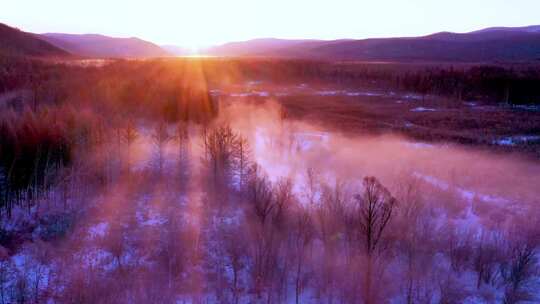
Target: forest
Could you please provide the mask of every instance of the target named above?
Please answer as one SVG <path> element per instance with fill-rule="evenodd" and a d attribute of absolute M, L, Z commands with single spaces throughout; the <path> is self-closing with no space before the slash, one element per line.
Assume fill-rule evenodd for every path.
<path fill-rule="evenodd" d="M 537 303 L 540 299 L 540 214 L 538 181 L 540 177 L 537 112 L 540 104 L 540 71 L 530 66 L 339 63 L 293 60 L 200 58 L 138 60 L 83 60 L 49 61 L 0 57 L 0 303 L 445 303 Z M 379 91 L 421 102 L 481 103 L 521 121 L 531 155 L 518 150 L 490 151 L 491 137 L 486 146 L 465 145 L 462 134 L 445 135 L 432 142 L 423 142 L 433 130 L 425 126 L 412 132 L 372 126 L 367 119 L 353 136 L 322 116 L 310 116 L 320 104 L 342 102 L 336 95 L 369 103 Z M 422 103 L 406 111 L 427 120 L 438 113 Z M 500 119 L 485 128 L 505 130 L 519 123 Z M 298 98 L 306 102 L 301 111 Z M 353 113 L 361 119 L 364 112 Z M 345 115 L 334 119 L 343 122 Z"/>

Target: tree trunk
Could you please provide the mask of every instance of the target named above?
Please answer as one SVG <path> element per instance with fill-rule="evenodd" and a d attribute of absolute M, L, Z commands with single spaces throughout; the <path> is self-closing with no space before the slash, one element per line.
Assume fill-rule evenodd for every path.
<path fill-rule="evenodd" d="M 373 304 L 371 291 L 372 287 L 372 258 L 371 254 L 368 254 L 367 261 L 367 269 L 365 278 L 364 295 L 365 301 L 364 299 L 365 304 Z"/>
<path fill-rule="evenodd" d="M 295 303 L 297 304 L 301 303 L 299 301 L 299 297 L 301 290 L 300 282 L 301 278 L 302 260 L 302 258 L 299 254 L 298 258 L 297 269 L 296 273 L 295 290 Z"/>

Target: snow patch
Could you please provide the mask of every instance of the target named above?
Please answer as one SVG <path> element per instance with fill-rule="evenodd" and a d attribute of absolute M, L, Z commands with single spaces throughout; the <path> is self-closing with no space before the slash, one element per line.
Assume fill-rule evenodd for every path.
<path fill-rule="evenodd" d="M 457 193 L 466 201 L 472 201 L 476 198 L 483 202 L 499 204 L 508 204 L 512 202 L 512 201 L 506 198 L 501 197 L 483 193 L 480 193 L 473 190 L 459 187 L 454 187 L 448 183 L 442 180 L 435 177 L 423 174 L 415 171 L 412 175 L 430 184 L 435 187 L 446 191 L 454 188 Z"/>
<path fill-rule="evenodd" d="M 339 95 L 343 92 L 339 90 L 324 90 L 322 91 L 318 91 L 315 93 L 316 95 L 325 96 L 334 96 Z"/>
<path fill-rule="evenodd" d="M 159 214 L 157 213 L 152 210 L 148 211 L 148 216 L 145 217 L 142 213 L 143 212 L 137 211 L 136 214 L 136 219 L 140 226 L 156 226 L 165 224 L 168 221 Z"/>
<path fill-rule="evenodd" d="M 513 108 L 521 110 L 537 112 L 538 111 L 540 111 L 540 105 L 513 105 Z"/>
<path fill-rule="evenodd" d="M 434 145 L 426 143 L 418 142 L 408 142 L 404 144 L 407 146 L 416 149 L 423 149 L 434 148 Z"/>
<path fill-rule="evenodd" d="M 414 94 L 405 94 L 407 95 L 404 95 L 401 97 L 405 99 L 420 100 L 424 98 L 420 95 Z"/>
<path fill-rule="evenodd" d="M 420 107 L 416 107 L 416 108 L 409 110 L 412 112 L 433 112 L 437 110 L 433 108 Z"/>
<path fill-rule="evenodd" d="M 350 96 L 360 96 L 375 97 L 382 96 L 385 94 L 375 92 L 371 92 L 355 91 L 357 92 L 351 91 L 345 91 L 345 95 Z"/>
<path fill-rule="evenodd" d="M 522 135 L 520 136 L 514 136 L 504 137 L 500 139 L 492 141 L 492 144 L 496 145 L 507 146 L 514 146 L 518 144 L 526 144 L 540 142 L 540 135 Z"/>
<path fill-rule="evenodd" d="M 213 96 L 217 96 L 221 95 L 221 90 L 217 89 L 211 89 L 213 90 L 209 90 L 210 95 Z"/>
<path fill-rule="evenodd" d="M 232 93 L 230 94 L 229 95 L 229 96 L 234 97 L 246 97 L 250 96 L 251 93 Z"/>
<path fill-rule="evenodd" d="M 247 81 L 246 84 L 248 86 L 254 86 L 262 84 L 262 81 L 260 80 L 250 80 L 252 81 Z"/>
<path fill-rule="evenodd" d="M 330 137 L 328 133 L 324 132 L 298 132 L 293 134 L 295 141 L 296 147 L 298 150 L 305 151 L 314 148 L 316 144 L 325 145 L 329 142 Z"/>
<path fill-rule="evenodd" d="M 103 222 L 89 228 L 88 231 L 89 235 L 91 239 L 100 238 L 105 236 L 109 229 L 109 223 Z"/>

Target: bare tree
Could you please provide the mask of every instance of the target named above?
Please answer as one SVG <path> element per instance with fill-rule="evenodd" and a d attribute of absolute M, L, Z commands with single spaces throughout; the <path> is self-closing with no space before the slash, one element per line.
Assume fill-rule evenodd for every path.
<path fill-rule="evenodd" d="M 0 304 L 4 304 L 8 303 L 9 297 L 9 287 L 8 283 L 10 282 L 10 278 L 13 274 L 14 270 L 12 269 L 14 268 L 9 258 L 8 252 L 5 248 L 0 245 Z"/>
<path fill-rule="evenodd" d="M 449 227 L 446 232 L 447 237 L 443 240 L 445 244 L 446 251 L 450 260 L 451 265 L 452 269 L 456 272 L 460 272 L 464 270 L 471 265 L 471 258 L 473 254 L 472 237 L 473 239 L 474 232 L 470 231 L 463 231 L 462 229 L 458 229 L 454 227 Z"/>
<path fill-rule="evenodd" d="M 111 254 L 115 261 L 118 267 L 119 272 L 123 272 L 125 271 L 123 263 L 124 253 L 125 255 L 127 245 L 126 242 L 126 236 L 127 232 L 125 228 L 120 223 L 116 222 L 111 223 L 110 231 L 104 245 Z"/>
<path fill-rule="evenodd" d="M 238 135 L 234 133 L 228 124 L 208 130 L 206 130 L 203 135 L 204 143 L 204 149 L 205 153 L 204 160 L 207 165 L 212 178 L 214 187 L 218 187 L 228 183 L 229 182 L 234 164 L 235 151 L 238 140 Z"/>
<path fill-rule="evenodd" d="M 284 237 L 288 206 L 293 198 L 292 195 L 290 182 L 284 181 L 279 182 L 276 186 L 272 186 L 267 177 L 254 166 L 250 180 L 247 186 L 246 197 L 252 218 L 252 252 L 253 266 L 252 271 L 254 287 L 258 296 L 262 296 L 263 291 L 268 291 L 267 296 L 267 301 L 272 302 L 270 288 L 278 288 L 284 283 L 274 281 L 275 277 L 279 274 L 279 261 L 278 257 L 282 249 L 282 242 Z"/>
<path fill-rule="evenodd" d="M 320 203 L 315 205 L 313 214 L 314 226 L 323 244 L 322 266 L 317 268 L 321 270 L 321 279 L 319 291 L 322 294 L 326 294 L 328 303 L 332 302 L 337 288 L 336 283 L 340 258 L 336 258 L 339 254 L 338 247 L 342 239 L 341 236 L 344 232 L 345 224 L 346 208 L 348 197 L 345 191 L 345 183 L 337 181 L 333 186 L 324 185 L 322 186 Z"/>
<path fill-rule="evenodd" d="M 251 165 L 250 156 L 250 150 L 249 145 L 246 139 L 240 136 L 239 135 L 234 146 L 234 165 L 236 173 L 236 177 L 238 180 L 238 185 L 240 190 L 242 190 L 247 182 L 249 177 L 250 163 Z"/>
<path fill-rule="evenodd" d="M 472 260 L 473 258 L 473 265 L 474 269 L 477 273 L 477 283 L 476 281 L 477 288 L 480 288 L 482 283 L 494 285 L 497 277 L 497 267 L 501 261 L 503 249 L 502 246 L 502 238 L 500 233 L 493 231 L 482 231 L 475 245 Z"/>
<path fill-rule="evenodd" d="M 247 194 L 248 200 L 252 207 L 256 217 L 261 226 L 265 226 L 273 210 L 276 206 L 272 191 L 272 187 L 268 179 L 265 175 L 259 174 L 260 170 L 255 166 L 253 170 L 255 172 L 253 176 L 250 180 L 248 189 Z"/>
<path fill-rule="evenodd" d="M 129 173 L 131 170 L 131 148 L 135 140 L 137 139 L 138 133 L 134 124 L 131 120 L 128 120 L 127 125 L 121 131 L 121 136 L 122 140 L 126 145 L 126 150 L 127 154 L 126 158 L 127 172 Z"/>
<path fill-rule="evenodd" d="M 346 207 L 348 198 L 345 192 L 345 184 L 337 180 L 334 186 L 322 186 L 322 198 L 320 204 L 316 205 L 315 212 L 315 216 L 319 234 L 326 247 L 330 247 L 331 242 L 334 240 L 336 235 L 341 232 L 346 211 Z"/>
<path fill-rule="evenodd" d="M 167 275 L 167 287 L 169 291 L 174 290 L 177 281 L 185 267 L 185 255 L 186 251 L 184 247 L 183 238 L 184 231 L 182 230 L 182 226 L 177 214 L 171 210 L 168 213 L 167 220 L 161 232 L 161 243 L 160 250 L 161 248 L 160 256 L 165 267 Z"/>
<path fill-rule="evenodd" d="M 161 175 L 163 167 L 165 148 L 166 144 L 172 139 L 168 131 L 167 124 L 164 122 L 158 122 L 156 126 L 152 135 L 152 140 L 156 149 L 157 158 L 158 166 L 158 171 Z"/>
<path fill-rule="evenodd" d="M 308 168 L 306 172 L 306 177 L 307 183 L 305 193 L 306 191 L 306 197 L 311 206 L 312 205 L 314 204 L 318 201 L 320 193 L 320 187 L 318 179 L 318 175 L 314 168 Z"/>
<path fill-rule="evenodd" d="M 179 163 L 184 163 L 187 159 L 189 148 L 189 126 L 187 122 L 179 121 L 177 124 L 175 132 L 175 138 L 177 142 L 178 146 L 178 153 Z"/>
<path fill-rule="evenodd" d="M 426 210 L 424 202 L 419 192 L 418 179 L 409 179 L 402 182 L 398 187 L 397 193 L 400 203 L 400 207 L 397 211 L 396 217 L 392 228 L 398 243 L 398 250 L 404 255 L 405 261 L 405 275 L 406 279 L 404 281 L 406 297 L 406 303 L 411 304 L 416 303 L 415 290 L 419 289 L 419 273 L 423 272 L 423 268 L 421 258 L 422 252 L 427 250 L 419 246 L 428 246 L 429 236 L 427 232 L 431 229 L 429 219 L 425 212 Z"/>
<path fill-rule="evenodd" d="M 253 259 L 252 277 L 252 281 L 258 297 L 262 297 L 262 292 L 267 282 L 269 276 L 268 269 L 272 255 L 269 251 L 272 249 L 272 239 L 269 232 L 271 227 L 270 222 L 271 214 L 275 206 L 270 182 L 264 175 L 260 174 L 256 166 L 254 166 L 253 173 L 248 184 L 246 194 L 248 203 L 253 214 L 252 229 L 253 246 L 251 255 Z"/>
<path fill-rule="evenodd" d="M 372 291 L 372 276 L 374 260 L 376 252 L 379 246 L 386 227 L 392 216 L 393 210 L 396 204 L 396 200 L 384 186 L 380 184 L 376 178 L 372 177 L 365 177 L 363 183 L 363 193 L 355 196 L 357 207 L 357 222 L 361 238 L 364 243 L 363 247 L 367 260 L 367 269 L 365 273 L 364 292 L 365 303 L 369 304 L 374 303 Z"/>
<path fill-rule="evenodd" d="M 274 184 L 273 187 L 274 202 L 275 208 L 272 217 L 273 224 L 276 229 L 280 229 L 283 228 L 287 219 L 288 213 L 289 208 L 296 203 L 296 198 L 293 193 L 293 182 L 289 179 L 281 179 Z"/>
<path fill-rule="evenodd" d="M 293 246 L 294 254 L 296 258 L 295 277 L 295 302 L 296 304 L 300 303 L 300 296 L 305 284 L 303 271 L 307 248 L 311 243 L 314 236 L 314 232 L 312 224 L 311 216 L 308 209 L 306 207 L 298 206 L 298 210 L 294 215 Z"/>
<path fill-rule="evenodd" d="M 241 284 L 241 272 L 245 269 L 247 254 L 245 249 L 247 245 L 244 233 L 240 226 L 232 225 L 233 226 L 224 227 L 221 240 L 223 243 L 226 263 L 231 270 L 232 274 L 231 282 L 229 283 L 229 287 L 232 293 L 233 303 L 237 304 L 239 302 L 242 289 Z"/>
<path fill-rule="evenodd" d="M 500 269 L 500 273 L 506 286 L 504 300 L 504 304 L 512 304 L 533 299 L 533 296 L 527 288 L 526 288 L 532 277 L 538 273 L 536 253 L 536 247 L 531 241 L 526 240 L 513 243 L 515 244 L 510 244 L 509 255 L 509 260 L 501 265 Z"/>

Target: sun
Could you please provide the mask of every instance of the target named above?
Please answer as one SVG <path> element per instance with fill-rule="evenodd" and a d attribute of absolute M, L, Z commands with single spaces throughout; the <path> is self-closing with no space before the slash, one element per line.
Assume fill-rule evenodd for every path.
<path fill-rule="evenodd" d="M 187 50 L 190 55 L 195 55 L 193 56 L 199 55 L 202 49 L 202 48 L 199 44 L 195 43 L 190 43 L 192 44 L 188 44 L 186 47 Z"/>
<path fill-rule="evenodd" d="M 189 56 L 199 56 L 203 54 L 205 50 L 209 48 L 212 44 L 197 40 L 193 40 L 195 41 L 184 41 L 184 43 L 179 43 L 179 47 L 180 47 L 184 50 L 186 55 Z"/>

